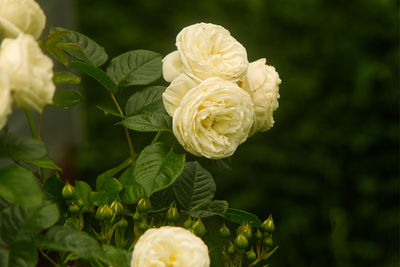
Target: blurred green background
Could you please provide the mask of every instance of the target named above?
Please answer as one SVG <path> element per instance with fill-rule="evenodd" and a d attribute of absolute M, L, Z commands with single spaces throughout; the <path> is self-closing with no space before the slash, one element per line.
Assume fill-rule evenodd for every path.
<path fill-rule="evenodd" d="M 104 47 L 111 58 L 123 52 L 136 49 L 149 49 L 165 55 L 175 49 L 175 36 L 185 26 L 199 22 L 209 22 L 221 25 L 228 29 L 234 37 L 246 47 L 250 62 L 265 56 L 268 64 L 275 66 L 282 80 L 280 88 L 280 107 L 275 113 L 275 126 L 268 132 L 255 135 L 239 148 L 231 160 L 231 169 L 214 173 L 217 185 L 217 199 L 227 199 L 232 207 L 248 210 L 264 218 L 272 212 L 277 228 L 274 238 L 280 248 L 271 261 L 271 266 L 399 266 L 399 143 L 398 108 L 399 98 L 398 75 L 399 45 L 399 9 L 395 0 L 282 0 L 278 1 L 262 0 L 209 0 L 195 1 L 173 0 L 166 1 L 148 0 L 75 0 L 74 7 L 77 30 L 91 37 Z M 105 116 L 94 104 L 112 105 L 105 92 L 90 79 L 84 79 L 84 93 L 87 99 L 84 108 L 85 135 L 83 144 L 75 152 L 75 177 L 92 180 L 100 172 L 121 162 L 129 154 L 121 127 L 112 126 L 117 120 Z M 135 147 L 139 149 L 154 136 L 134 135 Z M 129 87 L 118 96 L 122 102 L 135 91 Z"/>

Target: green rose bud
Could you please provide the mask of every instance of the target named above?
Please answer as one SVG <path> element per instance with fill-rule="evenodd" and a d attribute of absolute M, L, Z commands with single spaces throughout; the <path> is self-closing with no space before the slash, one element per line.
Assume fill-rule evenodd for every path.
<path fill-rule="evenodd" d="M 193 223 L 193 222 L 190 216 L 188 218 L 184 223 L 183 227 L 187 229 L 191 228 L 191 227 Z"/>
<path fill-rule="evenodd" d="M 104 207 L 100 206 L 99 206 L 96 212 L 96 218 L 99 220 L 103 220 L 104 218 L 102 211 L 102 208 Z"/>
<path fill-rule="evenodd" d="M 202 223 L 201 219 L 199 219 L 195 221 L 192 226 L 193 231 L 197 236 L 202 237 L 205 235 L 206 231 L 205 225 Z"/>
<path fill-rule="evenodd" d="M 174 204 L 170 206 L 166 214 L 166 217 L 167 221 L 172 222 L 176 222 L 179 218 L 179 213 L 177 209 Z"/>
<path fill-rule="evenodd" d="M 261 231 L 259 230 L 261 229 L 257 229 L 256 233 L 255 234 L 255 238 L 259 240 L 261 240 L 263 237 L 263 235 Z"/>
<path fill-rule="evenodd" d="M 219 231 L 220 236 L 223 238 L 228 238 L 231 234 L 231 233 L 228 227 L 224 224 L 223 224 Z"/>
<path fill-rule="evenodd" d="M 247 260 L 251 262 L 253 261 L 257 258 L 256 254 L 252 248 L 251 250 L 250 250 L 246 252 L 246 256 Z"/>
<path fill-rule="evenodd" d="M 136 211 L 133 216 L 133 220 L 136 222 L 140 221 L 142 218 L 141 214 L 137 211 Z"/>
<path fill-rule="evenodd" d="M 73 203 L 70 207 L 69 205 L 69 212 L 72 214 L 77 214 L 80 210 L 79 206 Z"/>
<path fill-rule="evenodd" d="M 240 249 L 244 249 L 247 248 L 247 247 L 249 243 L 248 244 L 248 239 L 246 237 L 243 233 L 239 233 L 236 237 L 234 241 L 236 247 Z"/>
<path fill-rule="evenodd" d="M 272 217 L 272 215 L 268 215 L 270 216 L 263 222 L 261 226 L 261 230 L 264 232 L 271 233 L 273 232 L 275 228 L 274 223 Z"/>
<path fill-rule="evenodd" d="M 107 221 L 111 220 L 113 216 L 113 211 L 110 207 L 110 206 L 106 204 L 105 206 L 104 204 L 101 210 L 102 216 L 103 214 L 103 219 Z"/>
<path fill-rule="evenodd" d="M 82 199 L 78 199 L 77 201 L 77 205 L 81 208 L 83 208 L 84 207 L 84 203 Z"/>
<path fill-rule="evenodd" d="M 123 217 L 117 224 L 118 227 L 124 229 L 128 227 L 128 224 L 127 219 L 126 221 Z"/>
<path fill-rule="evenodd" d="M 140 212 L 145 213 L 149 211 L 150 209 L 151 211 L 151 203 L 149 199 L 147 198 L 144 198 L 140 199 L 137 206 L 137 210 Z"/>
<path fill-rule="evenodd" d="M 63 187 L 62 192 L 62 197 L 67 200 L 68 199 L 72 199 L 74 197 L 75 193 L 75 189 L 72 185 L 67 182 L 65 186 Z"/>
<path fill-rule="evenodd" d="M 144 219 L 139 225 L 139 230 L 143 232 L 147 230 L 149 226 L 148 225 L 146 221 Z"/>
<path fill-rule="evenodd" d="M 264 237 L 263 244 L 268 247 L 272 247 L 273 245 L 273 241 L 271 236 L 267 236 L 265 239 Z"/>
<path fill-rule="evenodd" d="M 235 254 L 235 252 L 236 250 L 234 245 L 230 242 L 230 244 L 228 248 L 228 254 L 232 254 L 231 255 Z"/>
<path fill-rule="evenodd" d="M 121 203 L 117 201 L 113 201 L 111 204 L 110 208 L 113 210 L 114 214 L 118 215 L 122 215 L 124 209 L 122 204 Z"/>
<path fill-rule="evenodd" d="M 251 226 L 247 223 L 245 224 L 243 224 L 238 227 L 236 231 L 236 234 L 243 233 L 249 241 L 252 237 L 252 230 Z"/>

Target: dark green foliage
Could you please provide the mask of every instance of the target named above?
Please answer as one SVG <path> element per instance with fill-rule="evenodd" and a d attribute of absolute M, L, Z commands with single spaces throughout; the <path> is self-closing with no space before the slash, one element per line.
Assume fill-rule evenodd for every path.
<path fill-rule="evenodd" d="M 337 1 L 297 0 L 275 1 L 254 0 L 250 1 L 229 0 L 215 1 L 160 1 L 148 0 L 128 1 L 88 0 L 76 1 L 80 30 L 104 46 L 112 57 L 133 49 L 147 48 L 164 55 L 175 50 L 175 37 L 182 27 L 201 21 L 223 25 L 246 47 L 250 62 L 265 56 L 268 63 L 275 66 L 282 80 L 280 106 L 275 113 L 275 125 L 269 132 L 256 134 L 240 147 L 232 158 L 232 170 L 226 170 L 215 176 L 218 190 L 217 199 L 228 199 L 231 207 L 252 211 L 264 219 L 271 211 L 276 225 L 274 240 L 281 246 L 271 260 L 272 266 L 348 266 L 393 265 L 399 262 L 398 235 L 399 216 L 398 201 L 399 186 L 398 127 L 398 8 L 395 0 L 378 1 L 372 0 Z M 87 105 L 88 143 L 81 151 L 78 158 L 81 176 L 94 177 L 98 174 L 98 166 L 115 167 L 127 157 L 128 149 L 120 128 L 105 132 L 111 122 L 118 122 L 118 118 L 103 115 L 94 105 Z M 85 78 L 86 90 L 85 95 L 90 103 L 112 105 L 107 96 L 94 81 Z M 153 136 L 133 135 L 135 150 L 140 151 Z M 123 103 L 134 91 L 130 88 L 125 88 L 117 96 Z M 97 147 L 102 147 L 102 152 L 95 152 Z M 103 140 L 114 140 L 108 143 Z"/>

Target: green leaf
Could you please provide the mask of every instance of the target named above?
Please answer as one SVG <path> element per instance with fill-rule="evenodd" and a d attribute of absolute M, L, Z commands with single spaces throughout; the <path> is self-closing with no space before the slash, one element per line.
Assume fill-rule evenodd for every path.
<path fill-rule="evenodd" d="M 44 168 L 57 170 L 62 171 L 62 169 L 58 166 L 47 156 L 46 156 L 41 159 L 33 160 L 25 160 L 26 163 L 32 164 L 39 167 Z"/>
<path fill-rule="evenodd" d="M 68 109 L 73 107 L 80 102 L 83 98 L 83 97 L 78 91 L 74 90 L 57 90 L 54 95 L 53 100 L 54 105 L 63 108 Z"/>
<path fill-rule="evenodd" d="M 88 64 L 98 67 L 102 65 L 107 61 L 108 57 L 103 47 L 99 45 L 92 39 L 80 33 L 73 31 L 68 30 L 68 34 L 61 39 L 65 42 L 77 44 L 81 49 L 77 50 L 76 48 L 72 49 L 65 49 L 66 52 L 71 56 Z"/>
<path fill-rule="evenodd" d="M 120 55 L 113 59 L 107 69 L 107 73 L 116 84 L 121 88 L 127 87 L 133 85 L 143 85 L 148 84 L 160 78 L 161 74 L 162 65 L 161 58 L 162 58 L 160 54 L 151 51 L 143 50 L 135 50 Z"/>
<path fill-rule="evenodd" d="M 151 86 L 153 87 L 148 87 L 141 91 L 134 93 L 127 101 L 125 108 L 125 113 L 128 117 L 133 114 L 138 114 L 146 112 L 147 113 L 164 112 L 165 114 L 165 109 L 163 103 L 162 94 L 165 90 L 166 87 L 162 86 Z"/>
<path fill-rule="evenodd" d="M 211 174 L 205 169 L 197 162 L 187 162 L 184 169 L 178 179 L 174 183 L 171 188 L 174 192 L 177 202 L 183 209 L 187 210 L 196 205 L 202 202 L 210 201 L 214 198 L 216 187 L 214 180 Z"/>
<path fill-rule="evenodd" d="M 36 248 L 34 243 L 30 241 L 20 241 L 12 244 L 7 248 L 5 248 L 0 245 L 0 267 L 33 267 L 37 265 L 38 259 Z"/>
<path fill-rule="evenodd" d="M 96 184 L 96 190 L 100 190 L 103 189 L 104 184 L 111 178 L 126 168 L 130 165 L 132 161 L 130 157 L 123 162 L 119 165 L 111 169 L 106 171 L 97 177 Z"/>
<path fill-rule="evenodd" d="M 131 184 L 129 185 L 125 185 L 123 190 L 121 194 L 121 198 L 122 202 L 129 204 L 134 204 L 138 203 L 139 200 L 145 196 L 145 192 L 143 188 L 140 184 Z"/>
<path fill-rule="evenodd" d="M 37 206 L 41 204 L 43 200 L 43 195 L 40 187 L 36 178 L 31 171 L 22 167 L 18 166 L 11 166 L 6 168 L 0 169 L 0 196 L 6 200 L 12 203 L 18 204 L 25 208 L 31 208 Z"/>
<path fill-rule="evenodd" d="M 103 191 L 106 192 L 109 203 L 115 200 L 119 192 L 121 192 L 123 188 L 122 184 L 115 178 L 113 178 L 109 180 L 104 184 Z"/>
<path fill-rule="evenodd" d="M 56 203 L 61 213 L 65 213 L 67 210 L 67 206 L 65 201 L 63 197 L 62 196 L 62 189 L 65 185 L 63 181 L 61 180 L 57 174 L 54 175 L 46 179 L 44 183 L 42 185 L 42 189 L 45 194 L 45 198 L 51 201 Z"/>
<path fill-rule="evenodd" d="M 228 208 L 225 213 L 224 216 L 227 220 L 240 224 L 244 222 L 248 222 L 252 227 L 257 227 L 261 226 L 261 222 L 257 216 L 253 214 L 246 211 L 241 210 L 232 208 Z"/>
<path fill-rule="evenodd" d="M 51 32 L 48 36 L 44 41 L 44 46 L 46 49 L 53 46 L 68 34 L 68 31 L 66 30 L 56 30 L 55 28 L 51 28 L 50 31 Z"/>
<path fill-rule="evenodd" d="M 133 254 L 125 250 L 117 248 L 107 245 L 103 245 L 103 251 L 104 252 L 99 255 L 99 259 L 108 265 L 116 267 L 128 267 L 130 266 L 131 254 Z"/>
<path fill-rule="evenodd" d="M 175 154 L 164 147 L 162 143 L 156 143 L 146 147 L 140 154 L 137 159 L 133 172 L 134 180 L 142 186 L 147 196 L 149 196 L 153 193 L 169 186 L 176 180 L 184 168 L 185 162 L 185 154 Z"/>
<path fill-rule="evenodd" d="M 144 114 L 140 114 L 131 116 L 120 122 L 123 126 L 134 131 L 145 132 L 171 131 L 172 125 L 172 118 L 168 114 L 164 113 L 146 113 Z"/>
<path fill-rule="evenodd" d="M 2 240 L 7 243 L 10 244 L 16 241 L 25 240 L 30 241 L 42 230 L 48 228 L 57 222 L 59 217 L 59 213 L 56 204 L 48 202 L 46 202 L 35 210 L 29 211 L 17 205 L 12 205 L 1 212 L 0 217 L 0 235 Z"/>
<path fill-rule="evenodd" d="M 55 226 L 50 228 L 44 237 L 40 245 L 43 249 L 47 249 L 55 251 L 66 252 L 70 252 L 74 253 L 83 259 L 89 259 L 94 258 L 101 253 L 101 249 L 97 241 L 87 234 L 87 233 L 76 230 L 69 227 Z"/>
<path fill-rule="evenodd" d="M 66 67 L 68 64 L 68 57 L 66 53 L 61 49 L 57 47 L 53 46 L 51 47 L 46 48 L 46 51 L 50 54 L 57 60 L 61 63 L 65 65 Z"/>
<path fill-rule="evenodd" d="M 223 200 L 215 200 L 213 201 L 203 202 L 192 208 L 192 210 L 188 213 L 192 216 L 198 218 L 203 218 L 217 215 L 223 217 L 225 213 L 228 208 L 228 202 Z"/>
<path fill-rule="evenodd" d="M 76 61 L 74 61 L 69 63 L 69 67 L 73 68 L 82 72 L 88 75 L 93 78 L 111 92 L 115 94 L 116 93 L 118 89 L 116 85 L 106 73 L 102 70 L 94 66 L 82 62 Z"/>
<path fill-rule="evenodd" d="M 104 191 L 99 191 L 101 192 L 90 192 L 89 197 L 90 202 L 94 205 L 97 206 L 99 206 L 103 204 L 109 203 L 109 198 L 108 194 Z"/>
<path fill-rule="evenodd" d="M 47 155 L 47 150 L 44 143 L 31 137 L 24 136 L 16 134 L 8 133 L 0 134 L 0 158 L 10 158 L 14 160 L 35 160 L 40 159 Z"/>
<path fill-rule="evenodd" d="M 109 115 L 117 116 L 118 117 L 123 118 L 124 116 L 118 113 L 114 108 L 100 105 L 95 106 L 102 111 L 103 111 L 106 116 Z"/>
<path fill-rule="evenodd" d="M 53 83 L 56 85 L 75 84 L 79 84 L 81 80 L 81 78 L 72 73 L 64 71 L 60 71 L 62 72 L 55 72 L 53 78 Z"/>

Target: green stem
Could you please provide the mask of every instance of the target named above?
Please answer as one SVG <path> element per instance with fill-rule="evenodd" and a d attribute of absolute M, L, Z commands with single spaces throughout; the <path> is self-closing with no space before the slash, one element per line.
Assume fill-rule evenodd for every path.
<path fill-rule="evenodd" d="M 61 266 L 57 263 L 52 259 L 41 249 L 39 249 L 40 252 L 43 256 L 45 258 L 55 266 Z"/>
<path fill-rule="evenodd" d="M 36 129 L 36 127 L 32 117 L 31 111 L 29 109 L 25 109 L 25 113 L 29 126 L 31 132 L 33 137 L 36 139 L 39 139 Z"/>
<path fill-rule="evenodd" d="M 156 135 L 153 140 L 152 139 L 151 145 L 157 142 L 162 133 L 161 131 L 158 131 Z"/>
<path fill-rule="evenodd" d="M 124 129 L 126 137 L 129 147 L 130 152 L 132 159 L 132 166 L 134 165 L 136 157 L 135 151 L 134 151 L 131 138 L 129 131 L 125 126 Z M 119 104 L 114 95 L 110 90 L 109 92 L 121 116 L 125 116 Z"/>

